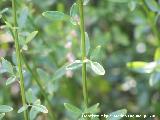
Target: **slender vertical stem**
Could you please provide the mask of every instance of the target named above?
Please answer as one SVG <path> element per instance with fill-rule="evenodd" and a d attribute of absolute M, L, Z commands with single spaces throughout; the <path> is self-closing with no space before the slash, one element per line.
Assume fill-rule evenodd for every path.
<path fill-rule="evenodd" d="M 53 112 L 52 108 L 52 104 L 49 99 L 45 90 L 43 87 L 43 85 L 39 78 L 37 74 L 37 72 L 33 72 L 33 70 L 32 70 L 27 62 L 27 61 L 22 53 L 22 58 L 26 67 L 32 75 L 38 85 L 40 89 L 40 91 L 43 96 L 46 100 L 47 104 L 47 107 L 49 111 L 50 118 L 53 120 L 57 119 L 56 118 L 55 114 Z"/>
<path fill-rule="evenodd" d="M 81 37 L 81 47 L 82 57 L 82 61 L 84 61 L 86 59 L 86 46 L 85 35 L 84 20 L 84 15 L 83 11 L 84 13 L 83 8 L 83 0 L 78 0 L 79 11 L 80 15 L 80 23 Z M 86 64 L 87 63 L 83 62 L 82 68 L 82 75 L 83 89 L 83 93 L 85 106 L 87 109 L 88 105 L 88 97 L 87 86 L 86 71 Z"/>
<path fill-rule="evenodd" d="M 22 65 L 21 56 L 19 43 L 18 38 L 18 32 L 16 26 L 17 28 L 17 20 L 16 5 L 15 0 L 12 0 L 13 15 L 14 19 L 14 39 L 16 51 L 16 54 L 18 66 L 18 70 L 20 77 L 20 87 L 21 91 L 22 103 L 24 106 L 26 103 L 25 92 L 24 83 L 24 79 L 22 71 Z M 24 111 L 24 120 L 28 120 L 27 111 Z"/>

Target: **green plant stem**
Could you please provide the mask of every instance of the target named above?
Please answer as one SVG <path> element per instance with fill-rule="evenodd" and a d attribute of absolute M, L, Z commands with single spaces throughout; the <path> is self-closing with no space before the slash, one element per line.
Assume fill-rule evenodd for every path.
<path fill-rule="evenodd" d="M 23 54 L 22 55 L 22 56 L 24 63 L 26 67 L 29 71 L 35 80 L 40 89 L 40 91 L 43 96 L 46 100 L 47 104 L 47 107 L 49 111 L 50 118 L 53 120 L 57 119 L 56 118 L 56 115 L 55 117 L 54 113 L 52 109 L 52 104 L 49 99 L 45 90 L 43 87 L 43 85 L 39 78 L 37 73 L 35 72 L 33 72 L 25 58 Z"/>
<path fill-rule="evenodd" d="M 25 90 L 24 83 L 24 79 L 22 71 L 22 65 L 21 56 L 19 43 L 18 38 L 18 34 L 17 27 L 18 25 L 17 24 L 17 20 L 16 5 L 15 0 L 12 0 L 13 15 L 14 17 L 14 39 L 16 50 L 16 55 L 18 66 L 18 70 L 20 77 L 20 86 L 21 92 L 22 102 L 23 106 L 26 105 Z M 27 111 L 24 111 L 24 120 L 28 120 L 28 118 Z"/>
<path fill-rule="evenodd" d="M 84 61 L 86 59 L 86 46 L 85 35 L 84 20 L 84 15 L 83 11 L 84 13 L 83 8 L 83 0 L 78 0 L 79 11 L 80 15 L 80 23 L 81 37 L 81 47 L 82 57 L 82 61 Z M 83 88 L 83 92 L 85 107 L 86 109 L 88 106 L 88 98 L 87 85 L 87 81 L 86 77 L 87 79 L 86 74 L 86 64 L 87 63 L 83 62 L 82 66 L 82 76 Z"/>

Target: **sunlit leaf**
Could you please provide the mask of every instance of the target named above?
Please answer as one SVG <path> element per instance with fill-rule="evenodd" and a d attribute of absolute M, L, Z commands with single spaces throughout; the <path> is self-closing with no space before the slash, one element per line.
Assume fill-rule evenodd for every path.
<path fill-rule="evenodd" d="M 46 107 L 42 105 L 34 104 L 32 107 L 37 111 L 44 113 L 48 113 L 48 111 Z"/>
<path fill-rule="evenodd" d="M 6 85 L 9 85 L 16 81 L 16 76 L 12 76 L 8 78 L 6 82 Z"/>
<path fill-rule="evenodd" d="M 19 109 L 17 113 L 19 113 L 23 112 L 27 110 L 29 106 L 27 105 L 25 105 L 23 106 Z"/>
<path fill-rule="evenodd" d="M 159 61 L 160 59 L 160 48 L 157 48 L 155 53 L 154 58 L 155 61 Z"/>
<path fill-rule="evenodd" d="M 105 71 L 102 65 L 101 65 L 97 62 L 90 61 L 90 65 L 92 66 L 90 66 L 94 73 L 96 73 L 98 75 L 104 75 L 105 73 Z"/>
<path fill-rule="evenodd" d="M 135 61 L 137 62 L 131 62 L 127 63 L 127 67 L 130 68 L 130 69 L 140 73 L 151 73 L 154 69 L 156 67 L 156 63 L 154 62 L 149 63 L 140 61 Z"/>

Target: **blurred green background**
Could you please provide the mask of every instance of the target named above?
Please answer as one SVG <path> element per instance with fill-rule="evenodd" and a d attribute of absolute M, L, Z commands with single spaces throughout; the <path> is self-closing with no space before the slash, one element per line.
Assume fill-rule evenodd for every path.
<path fill-rule="evenodd" d="M 92 105 L 96 103 L 100 103 L 101 113 L 108 113 L 120 109 L 125 108 L 128 110 L 128 114 L 145 114 L 150 115 L 154 114 L 158 115 L 160 110 L 160 87 L 158 84 L 152 87 L 149 86 L 149 74 L 140 74 L 132 71 L 126 67 L 126 63 L 133 61 L 142 61 L 149 62 L 153 61 L 154 53 L 158 46 L 160 22 L 159 16 L 160 10 L 160 6 L 159 1 L 153 0 L 127 0 L 116 2 L 116 0 L 90 0 L 89 4 L 84 8 L 85 16 L 85 22 L 86 30 L 89 34 L 92 51 L 97 45 L 101 45 L 101 51 L 96 58 L 104 67 L 107 73 L 103 76 L 96 76 L 89 70 L 87 75 L 89 98 L 89 104 Z M 69 22 L 65 21 L 60 22 L 48 20 L 42 16 L 42 12 L 49 10 L 57 10 L 69 14 L 70 8 L 75 1 L 71 0 L 17 0 L 18 17 L 18 25 L 21 26 L 20 36 L 24 37 L 29 33 L 36 30 L 39 31 L 37 36 L 28 46 L 28 50 L 24 52 L 25 55 L 29 64 L 33 70 L 39 68 L 43 70 L 43 72 L 40 76 L 52 103 L 55 114 L 57 114 L 59 120 L 70 120 L 70 116 L 66 111 L 62 103 L 68 102 L 80 107 L 83 100 L 81 78 L 81 70 L 79 69 L 75 71 L 68 71 L 62 77 L 60 73 L 56 81 L 53 80 L 55 76 L 55 72 L 66 63 L 70 63 L 77 59 L 81 59 L 80 44 L 80 32 L 78 28 L 74 26 Z M 15 83 L 10 86 L 6 86 L 5 83 L 8 75 L 0 75 L 0 104 L 5 104 L 13 106 L 15 110 L 6 116 L 6 120 L 22 120 L 22 114 L 17 114 L 16 111 L 21 105 L 21 99 L 19 93 L 19 87 L 18 83 Z M 2 19 L 0 21 L 0 57 L 3 57 L 14 63 L 14 44 L 10 33 Z M 38 87 L 30 73 L 26 70 L 25 75 L 25 84 L 26 90 L 31 87 L 34 91 L 34 94 L 45 104 L 44 98 L 40 93 Z M 8 21 L 12 23 L 13 22 L 11 5 L 11 1 L 7 0 L 0 0 L 0 11 L 7 7 L 8 9 L 4 14 Z M 39 120 L 43 120 L 44 115 L 39 115 Z M 137 120 L 137 118 L 134 119 L 128 118 L 128 120 Z M 153 118 L 146 118 L 149 120 L 153 120 Z M 147 1 L 152 2 L 147 4 Z"/>

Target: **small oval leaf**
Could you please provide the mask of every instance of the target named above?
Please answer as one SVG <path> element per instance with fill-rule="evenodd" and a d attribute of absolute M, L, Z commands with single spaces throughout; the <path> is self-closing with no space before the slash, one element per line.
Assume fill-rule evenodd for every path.
<path fill-rule="evenodd" d="M 42 15 L 47 18 L 54 21 L 58 21 L 65 20 L 68 16 L 65 14 L 61 12 L 57 11 L 45 11 L 47 12 L 43 12 Z"/>
<path fill-rule="evenodd" d="M 18 113 L 19 113 L 23 112 L 27 110 L 29 106 L 27 104 L 23 106 L 18 110 L 17 114 Z"/>
<path fill-rule="evenodd" d="M 105 74 L 105 70 L 104 70 L 103 66 L 102 66 L 97 62 L 90 61 L 91 67 L 92 70 L 98 75 L 104 75 Z"/>
<path fill-rule="evenodd" d="M 73 105 L 68 103 L 64 103 L 64 106 L 66 109 L 67 110 L 72 113 L 73 113 L 78 116 L 82 114 L 82 111 L 80 109 Z"/>
<path fill-rule="evenodd" d="M 35 104 L 32 106 L 34 110 L 35 109 L 37 111 L 44 113 L 48 113 L 48 111 L 46 107 L 42 105 L 37 105 Z"/>
<path fill-rule="evenodd" d="M 6 84 L 7 85 L 9 85 L 16 81 L 16 76 L 11 76 L 11 77 L 7 79 Z"/>

